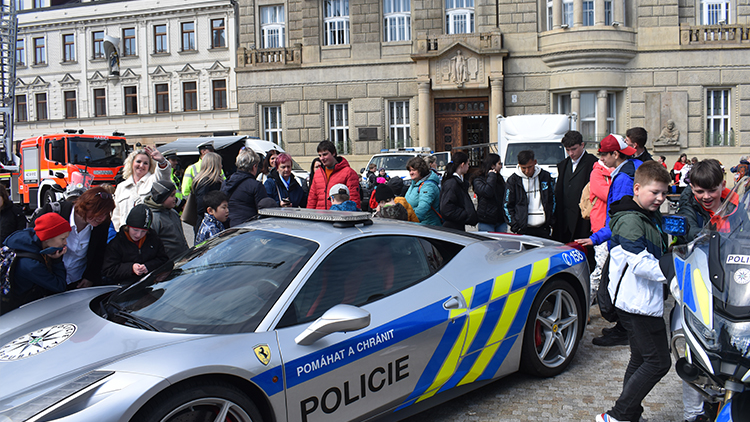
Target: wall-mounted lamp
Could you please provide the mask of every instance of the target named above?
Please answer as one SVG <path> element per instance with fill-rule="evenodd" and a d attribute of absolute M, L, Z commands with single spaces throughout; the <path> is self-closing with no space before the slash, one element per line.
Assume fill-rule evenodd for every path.
<path fill-rule="evenodd" d="M 717 23 L 720 25 L 722 25 L 726 24 L 726 20 L 721 20 Z"/>
<path fill-rule="evenodd" d="M 617 21 L 613 21 L 612 24 L 613 27 L 617 27 L 621 25 L 621 23 Z"/>
<path fill-rule="evenodd" d="M 560 27 L 563 29 L 568 29 L 569 27 L 569 25 L 567 24 L 562 24 Z"/>

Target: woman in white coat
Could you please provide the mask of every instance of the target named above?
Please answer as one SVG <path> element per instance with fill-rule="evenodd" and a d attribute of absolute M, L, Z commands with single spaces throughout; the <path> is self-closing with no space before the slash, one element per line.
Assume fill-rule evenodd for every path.
<path fill-rule="evenodd" d="M 137 149 L 130 153 L 125 161 L 123 169 L 123 176 L 125 180 L 118 185 L 115 192 L 115 199 L 116 205 L 112 217 L 112 223 L 117 232 L 124 223 L 128 214 L 133 207 L 144 199 L 150 192 L 154 181 L 169 181 L 171 176 L 171 165 L 157 149 L 147 146 L 142 149 Z"/>

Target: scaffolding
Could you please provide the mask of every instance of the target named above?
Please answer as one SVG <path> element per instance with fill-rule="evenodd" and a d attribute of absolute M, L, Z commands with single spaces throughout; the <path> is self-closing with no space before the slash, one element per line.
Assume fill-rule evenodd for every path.
<path fill-rule="evenodd" d="M 2 5 L 0 9 L 0 128 L 2 132 L 2 151 L 1 168 L 12 171 L 17 169 L 17 163 L 13 149 L 13 135 L 15 104 L 16 60 L 17 20 L 14 0 L 2 0 Z"/>

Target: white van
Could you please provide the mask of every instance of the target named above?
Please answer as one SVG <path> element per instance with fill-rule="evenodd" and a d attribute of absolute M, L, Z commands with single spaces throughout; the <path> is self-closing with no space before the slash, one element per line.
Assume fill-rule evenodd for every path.
<path fill-rule="evenodd" d="M 498 129 L 498 153 L 503 163 L 501 174 L 506 180 L 515 172 L 518 165 L 517 156 L 520 151 L 527 150 L 532 150 L 540 167 L 550 172 L 553 178 L 557 179 L 557 164 L 568 156 L 561 142 L 562 138 L 567 131 L 576 129 L 576 115 L 554 114 L 535 114 L 533 115 L 521 115 L 505 117 L 497 115 Z"/>

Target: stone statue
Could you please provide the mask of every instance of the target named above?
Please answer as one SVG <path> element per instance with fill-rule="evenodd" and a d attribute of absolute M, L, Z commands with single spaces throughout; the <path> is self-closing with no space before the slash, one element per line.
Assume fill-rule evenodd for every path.
<path fill-rule="evenodd" d="M 458 50 L 455 56 L 451 59 L 450 74 L 450 78 L 454 83 L 461 84 L 468 81 L 468 71 L 467 60 L 465 56 L 463 56 L 462 51 Z"/>
<path fill-rule="evenodd" d="M 665 146 L 675 145 L 679 145 L 679 139 L 680 133 L 678 129 L 676 129 L 674 121 L 670 119 L 662 130 L 658 138 L 654 143 L 654 145 Z"/>
<path fill-rule="evenodd" d="M 110 73 L 110 75 L 117 76 L 119 76 L 120 64 L 119 55 L 116 50 L 113 50 L 110 54 L 108 61 Z"/>

